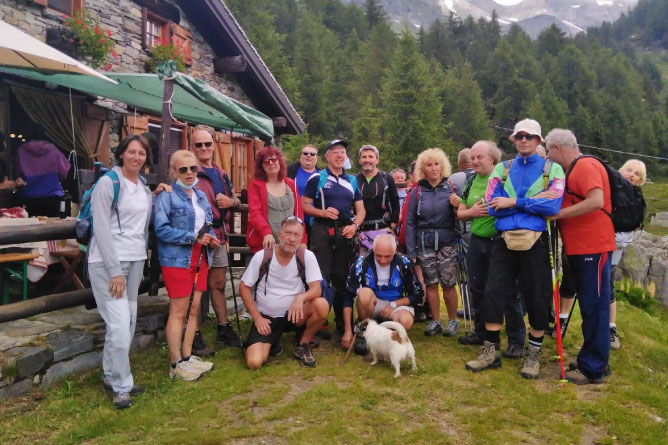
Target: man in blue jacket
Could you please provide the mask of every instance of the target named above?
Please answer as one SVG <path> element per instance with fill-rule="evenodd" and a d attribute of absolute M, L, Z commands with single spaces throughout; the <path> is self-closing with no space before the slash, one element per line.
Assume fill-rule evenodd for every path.
<path fill-rule="evenodd" d="M 518 154 L 514 159 L 498 164 L 490 176 L 485 198 L 490 216 L 496 217 L 495 228 L 501 234 L 493 240 L 490 262 L 481 310 L 485 328 L 485 339 L 482 352 L 478 358 L 466 364 L 466 368 L 474 372 L 501 367 L 501 357 L 499 353 L 500 331 L 504 313 L 510 299 L 515 297 L 515 282 L 519 282 L 529 319 L 529 344 L 525 353 L 525 362 L 520 374 L 525 378 L 538 378 L 540 366 L 539 361 L 544 331 L 548 327 L 551 304 L 551 271 L 546 217 L 557 214 L 560 210 L 564 189 L 564 172 L 560 165 L 544 159 L 537 152 L 537 147 L 543 140 L 539 123 L 530 119 L 525 119 L 516 124 L 510 139 L 515 144 Z"/>
<path fill-rule="evenodd" d="M 347 282 L 346 290 L 347 294 L 343 302 L 343 308 L 346 330 L 351 329 L 352 307 L 356 295 L 358 319 L 376 318 L 383 320 L 390 320 L 398 322 L 408 331 L 412 326 L 414 321 L 414 310 L 412 306 L 421 302 L 424 296 L 422 286 L 416 275 L 412 262 L 406 257 L 397 252 L 396 238 L 390 234 L 380 234 L 373 240 L 373 250 L 358 257 L 351 269 Z M 354 349 L 355 353 L 361 355 L 368 353 L 368 349 L 363 337 L 358 335 Z"/>

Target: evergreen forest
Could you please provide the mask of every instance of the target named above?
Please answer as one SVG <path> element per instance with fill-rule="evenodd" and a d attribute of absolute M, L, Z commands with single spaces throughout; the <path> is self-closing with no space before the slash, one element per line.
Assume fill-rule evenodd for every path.
<path fill-rule="evenodd" d="M 668 158 L 668 100 L 661 70 L 668 44 L 668 0 L 640 0 L 637 6 L 618 20 L 569 38 L 556 26 L 548 27 L 533 41 L 517 24 L 503 35 L 495 13 L 490 20 L 450 16 L 414 33 L 408 26 L 393 27 L 378 0 L 366 0 L 362 7 L 334 0 L 225 0 L 309 127 L 306 134 L 283 139 L 288 158 L 293 158 L 303 143 L 310 141 L 320 145 L 336 136 L 350 140 L 354 148 L 369 142 L 381 148 L 383 167 L 404 166 L 426 147 L 442 147 L 452 160 L 458 150 L 480 139 L 494 139 L 509 155 L 514 152 L 507 137 L 515 122 L 528 116 L 541 122 L 544 136 L 552 127 L 572 128 L 581 144 Z M 593 149 L 583 149 L 617 164 L 631 156 Z M 663 163 L 645 159 L 655 170 Z"/>

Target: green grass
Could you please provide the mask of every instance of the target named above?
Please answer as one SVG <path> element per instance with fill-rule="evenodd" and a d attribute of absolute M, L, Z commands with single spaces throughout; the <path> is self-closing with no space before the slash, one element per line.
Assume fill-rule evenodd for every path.
<path fill-rule="evenodd" d="M 256 372 L 246 370 L 238 349 L 225 348 L 214 357 L 215 369 L 196 383 L 170 382 L 167 376 L 168 359 L 165 345 L 157 345 L 131 356 L 135 381 L 147 386 L 147 393 L 135 397 L 132 409 L 117 411 L 110 405 L 110 396 L 101 389 L 99 370 L 57 384 L 41 393 L 0 402 L 0 444 L 50 443 L 57 444 L 186 443 L 201 444 L 310 443 L 456 444 L 483 443 L 664 443 L 668 433 L 668 421 L 659 422 L 656 416 L 668 420 L 668 316 L 663 312 L 654 317 L 624 302 L 619 303 L 618 323 L 623 349 L 611 353 L 612 376 L 605 385 L 582 387 L 559 384 L 553 339 L 546 339 L 540 379 L 532 382 L 519 377 L 521 361 L 505 360 L 501 369 L 474 374 L 464 370 L 464 363 L 477 355 L 476 349 L 459 345 L 454 339 L 423 337 L 424 323 L 420 323 L 409 333 L 417 351 L 418 371 L 412 374 L 405 365 L 402 377 L 394 380 L 392 370 L 385 362 L 371 368 L 365 359 L 352 355 L 344 366 L 338 366 L 344 352 L 326 342 L 316 351 L 317 369 L 302 369 L 291 356 L 292 333 L 283 337 L 285 352 Z M 582 342 L 577 309 L 565 343 L 566 363 L 575 357 Z M 208 337 L 213 338 L 212 322 L 203 326 Z"/>
<path fill-rule="evenodd" d="M 645 224 L 645 230 L 653 234 L 660 236 L 664 236 L 668 235 L 668 228 L 665 228 L 649 225 L 649 216 L 657 213 L 658 212 L 664 212 L 668 211 L 668 183 L 664 181 L 645 184 L 642 188 L 647 206 L 647 213 L 648 217 Z"/>

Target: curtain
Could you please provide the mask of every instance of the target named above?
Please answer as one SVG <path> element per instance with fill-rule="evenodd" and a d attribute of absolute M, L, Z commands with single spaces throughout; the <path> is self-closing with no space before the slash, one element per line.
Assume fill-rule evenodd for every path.
<path fill-rule="evenodd" d="M 86 141 L 84 134 L 81 100 L 72 98 L 72 112 L 70 112 L 69 98 L 46 93 L 30 89 L 12 85 L 11 90 L 28 115 L 30 119 L 39 124 L 45 129 L 47 135 L 61 151 L 67 154 L 72 150 L 73 143 L 72 138 L 72 120 L 74 124 L 74 138 L 76 145 L 76 152 L 89 161 L 91 165 L 98 156 Z"/>

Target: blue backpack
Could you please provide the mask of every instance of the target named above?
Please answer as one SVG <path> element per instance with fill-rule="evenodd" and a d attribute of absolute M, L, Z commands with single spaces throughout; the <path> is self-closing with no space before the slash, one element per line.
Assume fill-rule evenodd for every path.
<path fill-rule="evenodd" d="M 111 209 L 116 212 L 120 228 L 120 218 L 118 212 L 118 200 L 120 188 L 120 181 L 116 172 L 110 170 L 97 180 L 89 190 L 84 193 L 81 201 L 75 229 L 76 229 L 76 239 L 81 251 L 86 252 L 92 236 L 93 218 L 91 211 L 91 197 L 96 185 L 102 177 L 107 176 L 112 180 L 114 194 Z"/>

